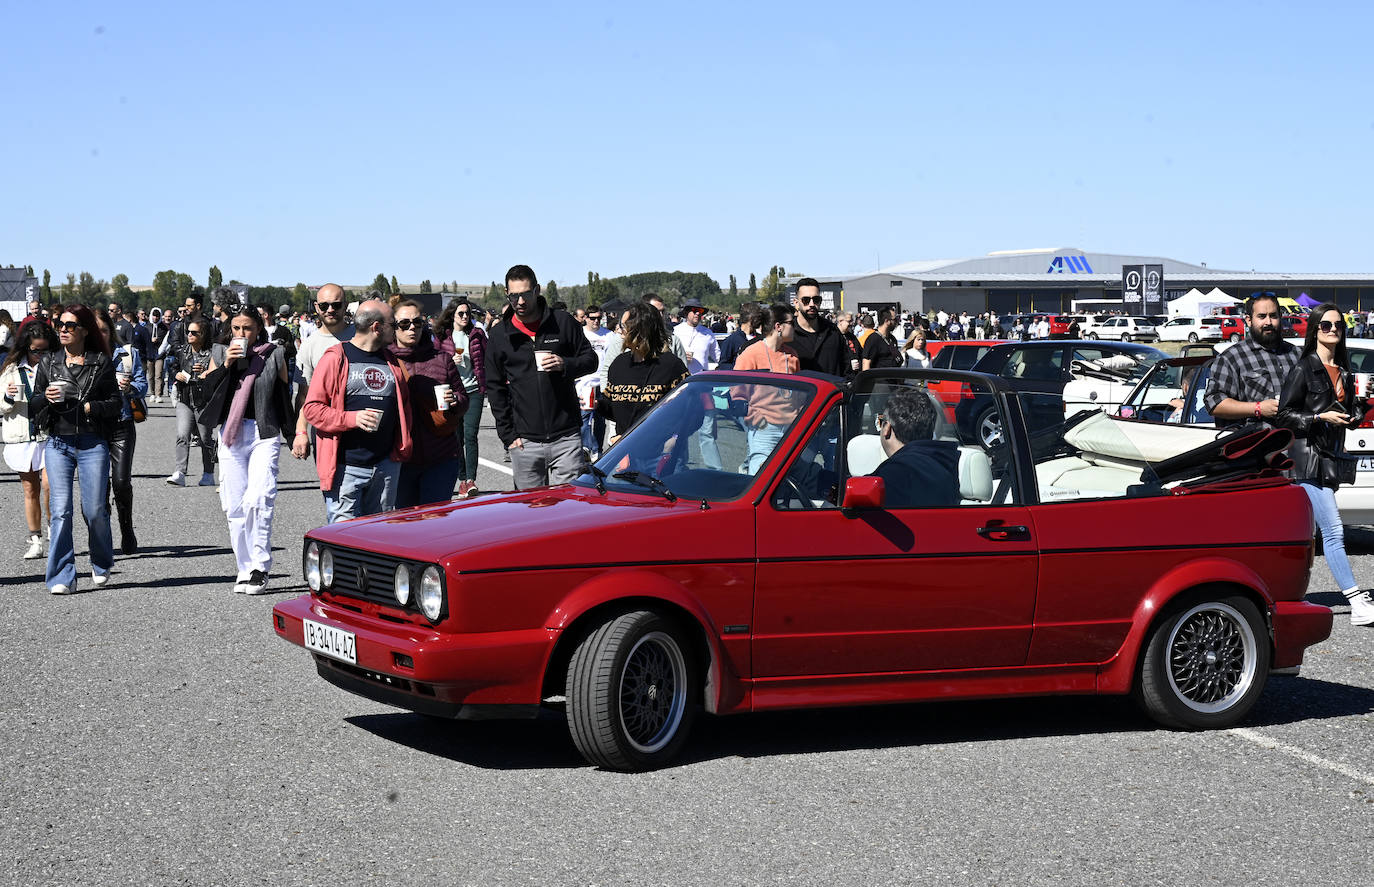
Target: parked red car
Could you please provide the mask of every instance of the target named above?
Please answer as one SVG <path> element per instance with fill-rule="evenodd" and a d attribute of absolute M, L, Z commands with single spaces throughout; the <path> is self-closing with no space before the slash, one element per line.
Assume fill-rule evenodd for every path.
<path fill-rule="evenodd" d="M 1010 392 L 997 377 L 954 371 L 885 370 L 860 374 L 850 386 L 783 374 L 716 372 L 694 375 L 624 435 L 588 473 L 569 485 L 404 510 L 321 527 L 306 534 L 303 557 L 310 592 L 273 607 L 274 629 L 284 640 L 307 648 L 321 677 L 360 696 L 413 711 L 450 718 L 522 717 L 550 708 L 564 711 L 573 742 L 590 763 L 625 771 L 663 766 L 681 749 L 698 712 L 721 715 L 773 709 L 1052 694 L 1133 694 L 1150 717 L 1174 728 L 1221 728 L 1240 721 L 1262 693 L 1270 668 L 1300 665 L 1305 648 L 1329 636 L 1332 611 L 1303 601 L 1312 560 L 1311 514 L 1306 496 L 1279 474 L 1287 431 L 1235 435 L 1198 447 L 1186 427 L 1136 441 L 1131 431 L 1150 427 L 1089 413 L 1028 436 L 1024 416 L 1045 414 L 1044 394 Z M 962 444 L 927 384 L 951 381 L 998 400 L 1006 442 L 990 449 Z M 722 468 L 710 468 L 701 454 L 703 409 L 728 400 L 714 439 Z M 937 458 L 920 484 L 894 469 Z M 898 457 L 887 454 L 900 429 L 910 439 Z M 340 697 L 331 701 L 342 716 L 355 709 Z"/>

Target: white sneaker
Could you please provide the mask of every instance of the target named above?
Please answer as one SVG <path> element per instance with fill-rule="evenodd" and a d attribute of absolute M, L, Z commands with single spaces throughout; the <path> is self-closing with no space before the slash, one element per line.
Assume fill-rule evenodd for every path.
<path fill-rule="evenodd" d="M 237 594 L 241 594 L 246 593 L 247 588 L 247 584 L 251 575 L 243 575 L 241 574 L 236 577 L 236 581 L 232 591 Z"/>
<path fill-rule="evenodd" d="M 216 484 L 215 478 L 213 472 L 206 472 L 208 473 L 203 473 L 198 485 L 203 487 L 206 486 L 215 486 Z"/>
<path fill-rule="evenodd" d="M 1351 600 L 1351 624 L 1355 626 L 1367 626 L 1374 625 L 1374 598 L 1368 590 L 1356 594 Z"/>
<path fill-rule="evenodd" d="M 109 582 L 109 574 L 93 574 L 91 580 L 92 585 L 96 587 L 103 587 Z"/>
<path fill-rule="evenodd" d="M 73 593 L 75 587 L 71 587 L 61 584 L 55 584 L 49 588 L 51 594 L 56 595 L 67 595 Z"/>
<path fill-rule="evenodd" d="M 31 533 L 28 538 L 28 547 L 23 555 L 23 559 L 37 559 L 43 557 L 43 538 L 41 534 L 37 533 Z"/>
<path fill-rule="evenodd" d="M 165 482 L 170 485 L 181 486 L 185 486 L 185 475 L 182 471 L 177 471 L 165 479 Z"/>

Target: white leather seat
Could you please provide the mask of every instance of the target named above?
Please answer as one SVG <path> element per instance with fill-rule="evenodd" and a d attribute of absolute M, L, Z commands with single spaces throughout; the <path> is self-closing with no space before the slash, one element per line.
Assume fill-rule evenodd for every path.
<path fill-rule="evenodd" d="M 974 446 L 960 446 L 959 451 L 959 491 L 964 504 L 977 504 L 992 501 L 994 486 L 990 460 L 981 448 Z"/>
<path fill-rule="evenodd" d="M 862 434 L 851 438 L 847 445 L 847 464 L 849 475 L 853 477 L 869 475 L 887 458 L 882 446 L 880 437 L 876 434 Z"/>

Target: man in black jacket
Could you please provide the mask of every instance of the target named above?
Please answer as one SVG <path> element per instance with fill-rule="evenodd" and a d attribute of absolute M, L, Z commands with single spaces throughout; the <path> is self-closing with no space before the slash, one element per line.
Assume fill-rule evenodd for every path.
<path fill-rule="evenodd" d="M 486 357 L 487 394 L 500 440 L 510 453 L 516 490 L 569 482 L 587 470 L 586 455 L 581 445 L 581 408 L 574 381 L 598 369 L 597 355 L 581 328 L 567 312 L 548 307 L 531 267 L 517 264 L 507 272 L 505 280 L 509 305 L 489 331 Z"/>
<path fill-rule="evenodd" d="M 800 279 L 797 285 L 794 303 L 796 309 L 792 345 L 798 354 L 801 371 L 809 370 L 842 377 L 849 375 L 850 365 L 846 343 L 843 336 L 835 325 L 820 315 L 821 299 L 818 281 L 809 277 Z"/>
<path fill-rule="evenodd" d="M 893 392 L 884 405 L 880 420 L 881 445 L 887 457 L 871 475 L 883 478 L 885 487 L 884 508 L 907 508 L 956 506 L 960 503 L 958 479 L 959 452 L 957 442 L 931 439 L 936 417 L 935 409 L 925 389 L 902 387 Z"/>

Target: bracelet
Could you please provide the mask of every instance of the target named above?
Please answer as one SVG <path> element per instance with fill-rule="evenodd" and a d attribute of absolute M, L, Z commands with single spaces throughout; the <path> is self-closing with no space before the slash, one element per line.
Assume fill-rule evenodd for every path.
<path fill-rule="evenodd" d="M 1261 402 L 1256 402 L 1254 414 L 1255 418 L 1262 418 Z"/>
<path fill-rule="evenodd" d="M 297 431 L 296 434 L 297 437 L 302 436 L 308 436 L 308 433 L 305 431 Z"/>

